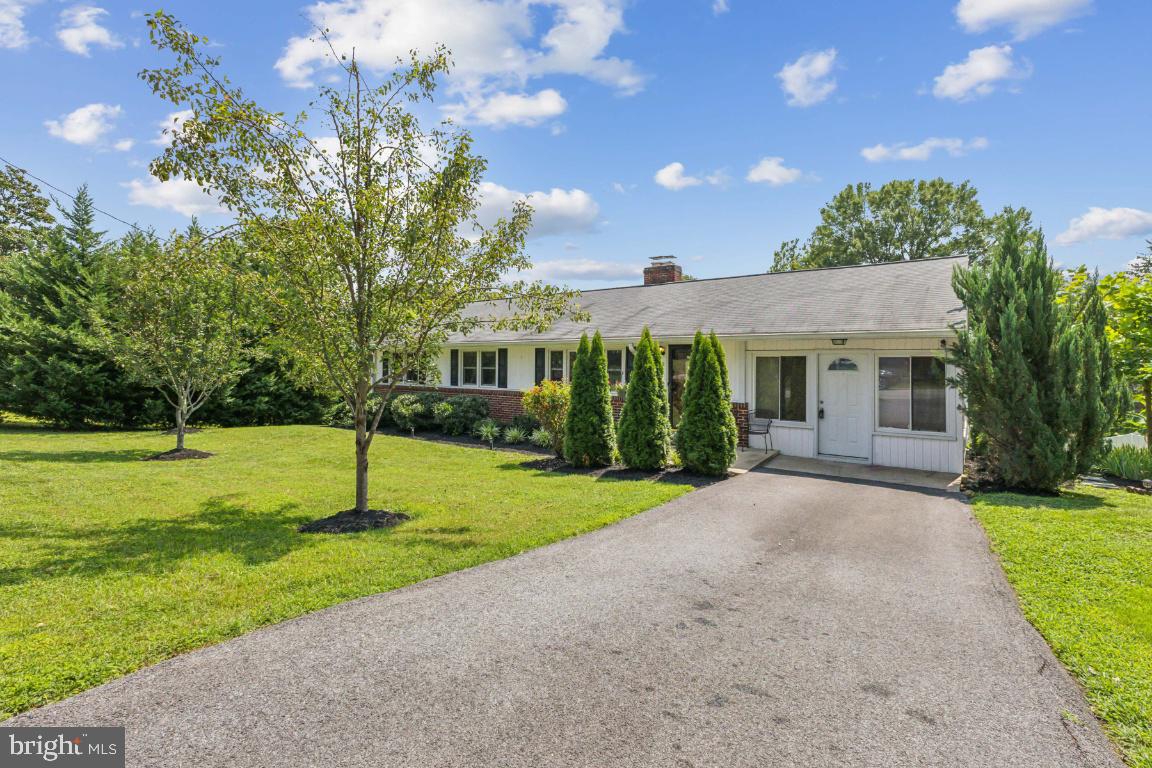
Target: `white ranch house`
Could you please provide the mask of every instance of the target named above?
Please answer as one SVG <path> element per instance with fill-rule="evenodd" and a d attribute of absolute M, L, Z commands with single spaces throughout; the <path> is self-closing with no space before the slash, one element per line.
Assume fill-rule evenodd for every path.
<path fill-rule="evenodd" d="M 717 332 L 726 352 L 742 444 L 760 448 L 767 444 L 786 454 L 906 468 L 960 473 L 963 463 L 966 425 L 956 392 L 946 381 L 954 372 L 942 359 L 966 313 L 951 288 L 952 270 L 964 260 L 953 258 L 684 281 L 678 265 L 665 260 L 645 269 L 645 285 L 584 291 L 577 301 L 592 319 L 584 324 L 561 320 L 544 333 L 481 331 L 452 338 L 441 354 L 437 390 L 447 395 L 470 394 L 488 397 L 495 417 L 506 420 L 521 412 L 521 394 L 544 378 L 566 380 L 580 334 L 600 330 L 608 349 L 610 377 L 623 388 L 631 366 L 631 352 L 646 324 L 662 348 L 675 423 L 693 335 L 698 330 Z M 488 317 L 500 307 L 478 307 Z"/>

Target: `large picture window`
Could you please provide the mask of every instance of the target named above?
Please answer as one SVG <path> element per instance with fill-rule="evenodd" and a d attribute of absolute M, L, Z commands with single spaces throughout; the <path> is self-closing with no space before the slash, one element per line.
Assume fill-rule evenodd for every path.
<path fill-rule="evenodd" d="M 802 422 L 806 421 L 806 388 L 807 360 L 805 356 L 756 356 L 755 361 L 755 418 Z"/>
<path fill-rule="evenodd" d="M 882 428 L 930 432 L 943 432 L 947 431 L 945 367 L 941 359 L 930 356 L 912 356 L 908 357 L 879 357 L 878 386 L 878 426 Z"/>

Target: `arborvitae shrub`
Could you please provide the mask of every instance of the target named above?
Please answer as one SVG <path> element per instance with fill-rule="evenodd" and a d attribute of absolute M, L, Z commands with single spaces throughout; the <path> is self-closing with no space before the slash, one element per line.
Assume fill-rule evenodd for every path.
<path fill-rule="evenodd" d="M 618 431 L 619 452 L 622 462 L 629 467 L 644 470 L 660 469 L 668 465 L 671 449 L 671 429 L 668 412 L 668 398 L 663 375 L 663 368 L 658 348 L 651 337 L 649 330 L 646 326 L 635 351 L 635 360 L 628 383 Z"/>

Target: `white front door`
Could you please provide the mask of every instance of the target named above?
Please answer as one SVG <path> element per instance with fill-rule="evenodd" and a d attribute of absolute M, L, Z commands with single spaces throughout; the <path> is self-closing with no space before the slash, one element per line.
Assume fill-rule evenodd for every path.
<path fill-rule="evenodd" d="M 843 457 L 869 459 L 871 435 L 868 401 L 869 383 L 869 357 L 860 353 L 845 352 L 819 355 L 818 450 L 820 454 Z"/>

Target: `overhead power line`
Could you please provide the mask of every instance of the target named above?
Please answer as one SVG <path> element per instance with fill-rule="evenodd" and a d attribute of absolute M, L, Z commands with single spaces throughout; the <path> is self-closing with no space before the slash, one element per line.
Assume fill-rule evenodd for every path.
<path fill-rule="evenodd" d="M 0 162 L 28 176 L 28 177 L 74 201 L 76 200 L 74 195 L 41 178 L 36 176 L 26 169 L 15 164 L 0 156 Z M 142 233 L 146 232 L 135 224 L 127 221 L 115 215 L 94 206 L 92 206 L 95 211 L 116 221 L 127 226 L 136 231 Z"/>

